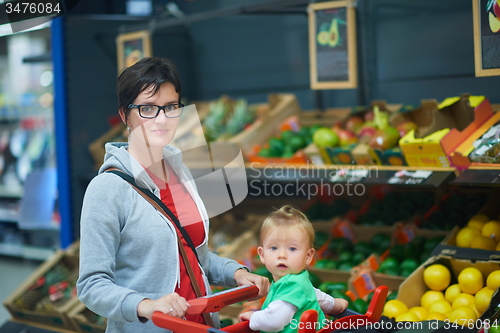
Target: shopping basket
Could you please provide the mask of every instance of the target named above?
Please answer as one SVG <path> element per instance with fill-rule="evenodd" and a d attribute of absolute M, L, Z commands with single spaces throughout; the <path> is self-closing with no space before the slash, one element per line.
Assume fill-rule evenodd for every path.
<path fill-rule="evenodd" d="M 343 313 L 335 315 L 336 320 L 327 326 L 318 331 L 314 328 L 319 314 L 314 310 L 307 310 L 302 314 L 298 328 L 298 333 L 329 333 L 347 327 L 351 327 L 371 323 L 375 323 L 380 320 L 388 291 L 387 286 L 379 286 L 374 292 L 373 296 L 366 313 L 362 314 L 346 309 Z M 189 301 L 190 307 L 187 314 L 197 314 L 207 312 L 215 312 L 230 304 L 253 298 L 258 295 L 258 288 L 254 286 L 242 286 L 208 296 L 199 298 Z M 198 323 L 192 322 L 158 312 L 154 312 L 152 317 L 152 321 L 156 326 L 170 330 L 176 333 L 181 333 L 185 332 L 194 333 L 256 333 L 249 328 L 249 322 L 245 321 L 222 328 L 218 329 Z"/>

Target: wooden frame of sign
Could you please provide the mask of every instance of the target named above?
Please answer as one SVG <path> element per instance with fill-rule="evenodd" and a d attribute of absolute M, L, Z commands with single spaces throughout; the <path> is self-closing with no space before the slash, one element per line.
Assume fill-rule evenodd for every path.
<path fill-rule="evenodd" d="M 125 68 L 129 67 L 142 58 L 152 56 L 151 36 L 149 30 L 143 30 L 135 32 L 121 34 L 116 38 L 117 48 L 117 56 L 118 70 L 119 74 Z"/>
<path fill-rule="evenodd" d="M 498 46 L 500 42 L 500 28 L 500 17 L 495 15 L 495 11 L 493 8 L 495 5 L 495 1 L 481 0 L 473 0 L 473 19 L 474 41 L 475 74 L 477 77 L 482 76 L 493 76 L 500 75 L 500 55 Z"/>
<path fill-rule="evenodd" d="M 330 1 L 308 5 L 309 35 L 310 71 L 310 81 L 311 89 L 317 90 L 322 89 L 334 89 L 357 88 L 357 59 L 356 36 L 356 21 L 355 10 L 353 1 Z"/>

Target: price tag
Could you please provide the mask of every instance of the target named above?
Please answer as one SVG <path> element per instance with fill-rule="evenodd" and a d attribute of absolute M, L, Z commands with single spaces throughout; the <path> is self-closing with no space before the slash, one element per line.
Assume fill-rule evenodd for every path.
<path fill-rule="evenodd" d="M 330 179 L 331 182 L 358 182 L 367 177 L 368 175 L 368 170 L 364 169 L 342 169 L 335 172 L 335 173 Z"/>
<path fill-rule="evenodd" d="M 396 171 L 395 175 L 388 180 L 388 184 L 401 184 L 410 185 L 421 184 L 432 175 L 433 171 L 420 170 L 412 172 L 405 170 L 401 170 L 397 172 Z"/>

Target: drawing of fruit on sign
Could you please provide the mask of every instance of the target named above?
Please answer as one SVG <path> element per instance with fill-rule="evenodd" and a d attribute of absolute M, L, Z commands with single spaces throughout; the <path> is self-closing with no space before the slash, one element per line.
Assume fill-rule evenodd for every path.
<path fill-rule="evenodd" d="M 491 12 L 489 12 L 489 22 L 490 28 L 494 34 L 500 31 L 500 19 L 499 17 L 495 17 L 493 13 Z M 495 4 L 497 4 L 496 2 Z"/>
<path fill-rule="evenodd" d="M 490 0 L 487 6 L 487 10 L 489 11 L 489 24 L 490 28 L 493 33 L 496 33 L 500 31 L 500 0 Z"/>
<path fill-rule="evenodd" d="M 320 45 L 334 47 L 338 45 L 340 41 L 339 30 L 338 26 L 339 22 L 337 18 L 333 18 L 331 24 L 325 23 L 321 25 L 320 31 L 317 36 L 317 41 Z"/>

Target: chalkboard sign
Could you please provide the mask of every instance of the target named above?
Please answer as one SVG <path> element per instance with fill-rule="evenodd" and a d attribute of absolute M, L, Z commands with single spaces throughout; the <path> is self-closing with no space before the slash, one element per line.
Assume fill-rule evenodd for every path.
<path fill-rule="evenodd" d="M 476 76 L 491 76 L 500 75 L 500 3 L 496 0 L 473 0 L 474 43 L 475 63 L 475 70 Z"/>
<path fill-rule="evenodd" d="M 332 1 L 312 4 L 308 6 L 309 24 L 310 73 L 311 83 L 311 89 L 333 89 L 356 88 L 357 84 L 357 70 L 355 16 L 355 11 L 352 1 Z"/>

